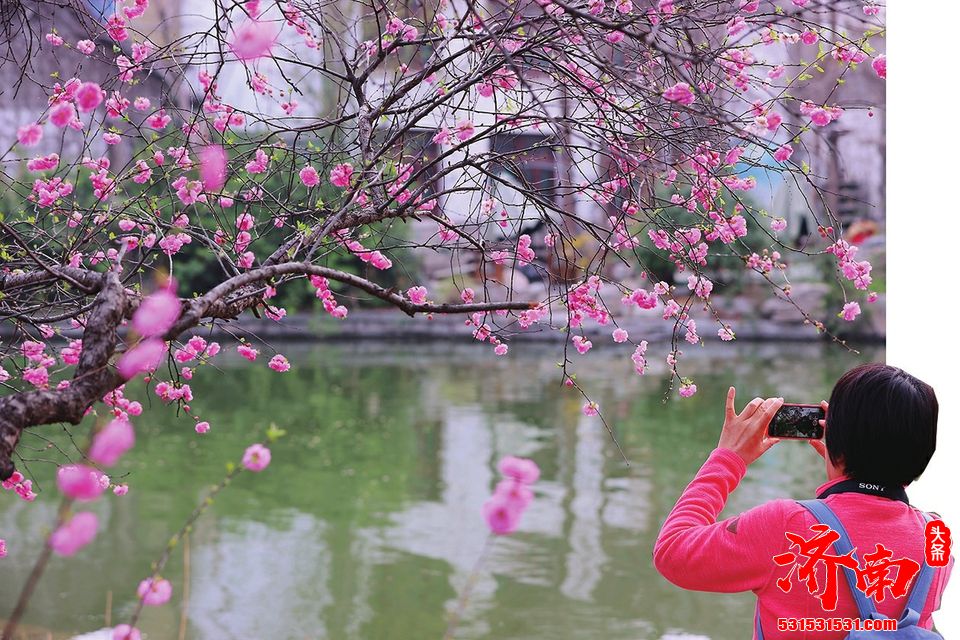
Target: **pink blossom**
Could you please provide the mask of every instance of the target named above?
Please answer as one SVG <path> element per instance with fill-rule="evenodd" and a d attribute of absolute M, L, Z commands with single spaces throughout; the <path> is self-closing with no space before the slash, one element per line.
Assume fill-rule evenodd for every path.
<path fill-rule="evenodd" d="M 518 238 L 517 255 L 517 260 L 520 265 L 525 265 L 531 263 L 536 257 L 534 250 L 531 248 L 532 238 L 527 234 L 523 234 Z"/>
<path fill-rule="evenodd" d="M 876 292 L 871 292 L 868 294 L 867 301 L 869 303 L 873 303 L 877 301 L 880 295 Z"/>
<path fill-rule="evenodd" d="M 206 145 L 199 153 L 199 171 L 204 190 L 214 192 L 220 190 L 226 181 L 226 174 L 228 158 L 227 153 L 221 145 Z"/>
<path fill-rule="evenodd" d="M 422 286 L 416 286 L 408 289 L 406 293 L 411 302 L 415 304 L 425 304 L 427 300 L 427 289 Z"/>
<path fill-rule="evenodd" d="M 885 54 L 880 54 L 874 58 L 871 64 L 877 76 L 883 79 L 886 79 L 886 58 Z"/>
<path fill-rule="evenodd" d="M 114 60 L 120 73 L 119 79 L 123 82 L 134 83 L 134 72 L 140 69 L 136 66 L 124 55 L 120 55 Z"/>
<path fill-rule="evenodd" d="M 205 351 L 205 353 L 208 358 L 211 358 L 215 356 L 219 353 L 221 348 L 220 344 L 216 342 L 211 342 L 208 346 Z"/>
<path fill-rule="evenodd" d="M 618 328 L 613 331 L 612 336 L 616 343 L 622 343 L 627 341 L 628 337 L 628 332 L 622 328 Z"/>
<path fill-rule="evenodd" d="M 114 91 L 110 98 L 105 103 L 108 117 L 113 118 L 120 118 L 130 105 L 130 101 L 121 95 L 119 91 Z"/>
<path fill-rule="evenodd" d="M 45 353 L 45 347 L 43 343 L 34 341 L 26 340 L 21 345 L 21 351 L 24 356 L 25 357 L 32 362 L 38 362 L 44 359 Z"/>
<path fill-rule="evenodd" d="M 7 549 L 6 542 L 4 539 L 0 538 L 0 558 L 6 557 L 7 555 Z"/>
<path fill-rule="evenodd" d="M 61 102 L 54 106 L 50 112 L 50 122 L 59 128 L 64 128 L 76 119 L 76 111 L 74 105 L 69 102 Z"/>
<path fill-rule="evenodd" d="M 200 434 L 204 434 L 208 432 L 210 428 L 210 423 L 206 421 L 202 421 L 195 424 L 195 429 L 196 433 Z"/>
<path fill-rule="evenodd" d="M 81 512 L 75 514 L 51 534 L 48 543 L 53 551 L 61 556 L 71 556 L 92 541 L 96 535 L 98 526 L 98 519 L 95 513 L 89 512 Z"/>
<path fill-rule="evenodd" d="M 633 304 L 642 309 L 652 309 L 657 307 L 658 303 L 658 299 L 656 295 L 649 292 L 644 289 L 636 289 L 627 296 L 623 297 L 620 301 L 624 304 Z"/>
<path fill-rule="evenodd" d="M 172 585 L 167 579 L 161 579 L 149 578 L 140 582 L 137 589 L 138 596 L 142 601 L 144 605 L 151 606 L 159 606 L 165 604 L 169 601 L 172 594 Z"/>
<path fill-rule="evenodd" d="M 96 434 L 88 454 L 90 460 L 104 466 L 113 466 L 119 459 L 126 452 L 134 445 L 135 439 L 134 429 L 129 422 L 118 417 L 109 423 Z"/>
<path fill-rule="evenodd" d="M 713 283 L 708 279 L 702 276 L 691 275 L 688 279 L 688 288 L 696 293 L 696 295 L 704 299 L 708 298 L 713 288 Z"/>
<path fill-rule="evenodd" d="M 19 471 L 15 471 L 9 478 L 0 482 L 0 487 L 6 490 L 10 490 L 14 488 L 17 484 L 24 481 L 24 476 Z"/>
<path fill-rule="evenodd" d="M 101 482 L 102 473 L 91 467 L 80 464 L 72 464 L 59 467 L 57 474 L 57 485 L 61 492 L 68 497 L 81 501 L 91 501 L 100 496 L 105 488 Z"/>
<path fill-rule="evenodd" d="M 17 137 L 20 144 L 27 147 L 35 146 L 41 140 L 43 133 L 42 127 L 36 123 L 32 123 L 19 127 L 17 131 Z"/>
<path fill-rule="evenodd" d="M 126 23 L 124 19 L 116 14 L 107 19 L 107 30 L 109 34 L 115 41 L 120 42 L 124 41 L 129 37 L 126 28 Z"/>
<path fill-rule="evenodd" d="M 540 476 L 540 471 L 538 466 L 533 460 L 511 456 L 506 456 L 499 461 L 498 465 L 498 469 L 501 474 L 518 482 L 526 484 L 531 484 L 537 481 Z"/>
<path fill-rule="evenodd" d="M 578 353 L 582 355 L 587 353 L 592 347 L 592 342 L 586 339 L 582 335 L 577 335 L 572 338 L 572 341 Z"/>
<path fill-rule="evenodd" d="M 57 47 L 63 45 L 64 41 L 60 36 L 55 33 L 49 33 L 45 34 L 45 38 L 52 46 Z"/>
<path fill-rule="evenodd" d="M 86 112 L 93 111 L 105 99 L 105 93 L 97 83 L 93 82 L 84 82 L 77 90 L 75 98 L 76 104 L 80 112 Z"/>
<path fill-rule="evenodd" d="M 521 511 L 516 502 L 509 499 L 504 495 L 495 493 L 482 505 L 482 514 L 491 532 L 497 535 L 506 535 L 515 531 L 519 523 Z"/>
<path fill-rule="evenodd" d="M 186 244 L 190 244 L 191 240 L 191 236 L 181 233 L 166 236 L 160 240 L 158 244 L 163 251 L 168 255 L 174 255 Z"/>
<path fill-rule="evenodd" d="M 132 178 L 135 183 L 139 184 L 143 184 L 150 180 L 152 175 L 152 171 L 145 161 L 139 160 L 135 162 L 136 172 Z"/>
<path fill-rule="evenodd" d="M 264 313 L 267 317 L 273 320 L 278 322 L 286 316 L 287 312 L 285 308 L 272 306 L 267 306 Z M 264 298 L 268 297 L 265 294 Z"/>
<path fill-rule="evenodd" d="M 788 144 L 784 144 L 775 151 L 773 155 L 774 159 L 782 163 L 786 162 L 793 155 L 794 149 Z"/>
<path fill-rule="evenodd" d="M 254 361 L 259 354 L 258 350 L 247 344 L 241 344 L 237 346 L 237 351 L 241 356 L 250 361 Z"/>
<path fill-rule="evenodd" d="M 737 15 L 727 23 L 727 32 L 729 37 L 734 37 L 748 27 L 744 17 Z"/>
<path fill-rule="evenodd" d="M 456 127 L 457 131 L 457 140 L 464 141 L 474 136 L 475 132 L 475 127 L 474 123 L 468 120 L 463 120 L 458 122 Z"/>
<path fill-rule="evenodd" d="M 121 624 L 113 629 L 111 640 L 141 640 L 141 633 L 137 628 L 131 627 L 127 624 Z"/>
<path fill-rule="evenodd" d="M 738 146 L 732 148 L 728 150 L 724 156 L 724 164 L 729 165 L 733 165 L 737 163 L 745 150 L 743 147 Z"/>
<path fill-rule="evenodd" d="M 134 43 L 132 46 L 132 51 L 134 62 L 139 63 L 143 61 L 150 54 L 152 47 L 149 42 L 145 42 L 141 43 Z"/>
<path fill-rule="evenodd" d="M 85 55 L 90 55 L 95 49 L 95 44 L 92 40 L 84 39 L 79 41 L 78 40 L 76 47 L 78 51 Z"/>
<path fill-rule="evenodd" d="M 823 108 L 817 108 L 810 113 L 811 122 L 817 126 L 825 126 L 832 121 L 831 112 Z"/>
<path fill-rule="evenodd" d="M 801 41 L 806 45 L 811 45 L 816 43 L 820 39 L 817 33 L 809 30 L 805 30 L 801 35 Z"/>
<path fill-rule="evenodd" d="M 27 164 L 27 169 L 32 172 L 37 172 L 44 171 L 56 168 L 58 166 L 60 158 L 56 152 L 48 155 L 31 159 Z"/>
<path fill-rule="evenodd" d="M 857 302 L 849 302 L 844 305 L 842 312 L 839 315 L 846 321 L 853 321 L 861 312 L 861 308 Z"/>
<path fill-rule="evenodd" d="M 151 105 L 150 99 L 142 96 L 136 98 L 133 103 L 135 109 L 141 111 L 145 111 L 149 109 Z"/>
<path fill-rule="evenodd" d="M 245 22 L 234 30 L 229 42 L 230 49 L 239 60 L 244 61 L 254 60 L 263 56 L 268 55 L 277 38 L 277 30 L 269 23 L 251 19 Z"/>
<path fill-rule="evenodd" d="M 264 173 L 267 169 L 269 162 L 269 158 L 262 149 L 257 149 L 255 153 L 255 158 L 245 165 L 245 169 L 251 174 L 257 174 Z"/>
<path fill-rule="evenodd" d="M 27 502 L 33 502 L 36 498 L 36 493 L 32 491 L 32 480 L 26 479 L 19 472 L 15 472 L 10 478 L 2 483 L 3 489 L 14 490 L 21 499 Z"/>
<path fill-rule="evenodd" d="M 662 95 L 664 99 L 686 106 L 692 104 L 695 99 L 695 95 L 687 83 L 679 82 L 665 90 Z"/>
<path fill-rule="evenodd" d="M 124 483 L 114 486 L 113 493 L 118 496 L 122 496 L 127 494 L 129 490 L 129 486 Z"/>
<path fill-rule="evenodd" d="M 349 186 L 353 171 L 353 166 L 349 163 L 343 163 L 333 168 L 330 173 L 330 180 L 333 185 L 342 188 L 346 188 Z"/>
<path fill-rule="evenodd" d="M 787 221 L 781 217 L 771 219 L 770 227 L 772 231 L 779 232 L 785 230 L 787 227 Z"/>
<path fill-rule="evenodd" d="M 164 334 L 174 323 L 180 315 L 181 303 L 175 294 L 169 288 L 160 288 L 142 300 L 132 319 L 132 325 L 139 334 L 146 337 L 158 336 Z"/>
<path fill-rule="evenodd" d="M 582 410 L 583 415 L 590 417 L 597 416 L 599 413 L 599 405 L 595 402 L 591 401 L 583 405 Z"/>
<path fill-rule="evenodd" d="M 309 188 L 317 186 L 321 180 L 316 169 L 312 166 L 307 165 L 299 171 L 299 176 L 303 184 Z M 349 179 L 347 181 L 349 184 Z"/>
<path fill-rule="evenodd" d="M 501 342 L 501 343 L 497 344 L 494 350 L 495 355 L 500 356 L 505 356 L 508 352 L 509 348 L 507 344 Z"/>
<path fill-rule="evenodd" d="M 249 213 L 245 212 L 237 216 L 235 223 L 236 228 L 242 232 L 249 231 L 255 227 L 255 218 Z"/>
<path fill-rule="evenodd" d="M 49 373 L 46 367 L 41 366 L 23 369 L 22 378 L 27 382 L 38 388 L 46 388 L 49 381 Z"/>
<path fill-rule="evenodd" d="M 60 350 L 60 356 L 63 360 L 63 364 L 80 364 L 80 354 L 83 348 L 83 342 L 80 340 L 71 340 L 69 345 Z"/>
<path fill-rule="evenodd" d="M 502 499 L 519 511 L 520 515 L 527 508 L 534 498 L 533 492 L 522 482 L 509 478 L 498 482 L 494 491 L 494 495 Z"/>
<path fill-rule="evenodd" d="M 147 119 L 147 125 L 156 130 L 162 130 L 166 128 L 172 120 L 172 118 L 166 114 L 165 109 L 161 109 Z"/>
<path fill-rule="evenodd" d="M 243 467 L 255 472 L 260 472 L 268 466 L 271 460 L 271 453 L 269 449 L 261 444 L 255 443 L 247 448 L 244 453 L 242 460 Z"/>
<path fill-rule="evenodd" d="M 276 354 L 271 359 L 268 364 L 271 369 L 278 372 L 285 372 L 290 369 L 290 365 L 286 357 L 281 354 Z"/>
<path fill-rule="evenodd" d="M 682 383 L 679 389 L 679 394 L 681 397 L 688 398 L 694 395 L 697 391 L 697 385 L 690 383 Z"/>

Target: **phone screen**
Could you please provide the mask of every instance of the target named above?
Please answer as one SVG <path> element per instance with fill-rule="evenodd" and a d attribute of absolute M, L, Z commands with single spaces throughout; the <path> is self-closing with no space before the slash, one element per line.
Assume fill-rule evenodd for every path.
<path fill-rule="evenodd" d="M 818 421 L 825 418 L 824 410 L 819 406 L 813 405 L 784 404 L 773 417 L 769 426 L 768 433 L 771 437 L 811 439 L 822 439 L 824 432 L 823 428 Z"/>

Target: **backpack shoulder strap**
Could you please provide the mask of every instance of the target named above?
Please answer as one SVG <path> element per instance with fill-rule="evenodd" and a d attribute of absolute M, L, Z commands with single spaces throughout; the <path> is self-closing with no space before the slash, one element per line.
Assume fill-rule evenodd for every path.
<path fill-rule="evenodd" d="M 842 524 L 831 509 L 823 501 L 816 499 L 798 501 L 800 505 L 807 509 L 819 522 L 826 525 L 839 534 L 839 539 L 834 542 L 834 547 L 839 556 L 852 552 L 852 556 L 859 566 L 860 561 L 852 545 L 850 538 Z M 882 619 L 872 601 L 860 590 L 856 588 L 857 576 L 855 570 L 843 566 L 843 574 L 856 604 L 861 619 Z"/>
<path fill-rule="evenodd" d="M 930 588 L 934 577 L 935 569 L 924 560 L 921 565 L 921 569 L 916 577 L 912 586 L 904 610 L 911 609 L 921 615 Z M 922 513 L 926 523 L 934 519 L 931 515 L 925 512 Z"/>

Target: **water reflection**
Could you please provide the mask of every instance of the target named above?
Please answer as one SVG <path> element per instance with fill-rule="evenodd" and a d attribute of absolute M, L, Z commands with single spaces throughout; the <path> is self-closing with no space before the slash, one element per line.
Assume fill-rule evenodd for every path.
<path fill-rule="evenodd" d="M 273 464 L 263 474 L 242 476 L 221 496 L 191 534 L 189 573 L 179 549 L 165 573 L 175 587 L 174 604 L 146 611 L 141 627 L 153 638 L 177 638 L 186 579 L 186 637 L 192 640 L 267 639 L 406 639 L 439 638 L 487 538 L 479 510 L 497 480 L 495 462 L 507 453 L 535 458 L 544 473 L 517 535 L 496 539 L 473 592 L 457 638 L 538 639 L 742 638 L 750 634 L 752 594 L 701 594 L 681 591 L 663 580 L 651 565 L 652 545 L 662 520 L 717 440 L 727 384 L 737 384 L 741 405 L 756 395 L 783 395 L 788 401 L 813 402 L 825 397 L 838 375 L 858 362 L 882 358 L 882 350 L 851 354 L 827 345 L 713 345 L 684 354 L 684 374 L 695 376 L 701 392 L 689 400 L 662 401 L 668 392 L 663 361 L 651 357 L 651 372 L 642 378 L 633 374 L 628 351 L 597 349 L 575 362 L 578 376 L 605 412 L 631 463 L 626 466 L 599 420 L 581 415 L 582 398 L 561 385 L 553 348 L 521 344 L 506 361 L 475 349 L 419 348 L 363 343 L 347 347 L 284 347 L 296 369 L 282 376 L 263 367 L 197 374 L 193 408 L 214 426 L 206 437 L 197 437 L 190 421 L 154 406 L 137 421 L 138 444 L 118 472 L 129 473 L 130 495 L 94 504 L 106 529 L 91 546 L 73 559 L 55 559 L 39 588 L 27 621 L 54 631 L 54 639 L 103 626 L 107 592 L 112 592 L 112 621 L 131 613 L 136 583 L 208 486 L 222 477 L 224 465 L 275 421 L 290 433 L 274 446 Z M 725 515 L 776 497 L 805 497 L 823 479 L 818 457 L 803 443 L 782 443 L 757 462 L 729 503 Z M 0 616 L 9 610 L 56 507 L 50 490 L 33 506 L 2 496 L 0 532 L 10 543 L 10 556 L 0 562 Z M 34 464 L 37 480 L 49 487 L 53 466 Z"/>

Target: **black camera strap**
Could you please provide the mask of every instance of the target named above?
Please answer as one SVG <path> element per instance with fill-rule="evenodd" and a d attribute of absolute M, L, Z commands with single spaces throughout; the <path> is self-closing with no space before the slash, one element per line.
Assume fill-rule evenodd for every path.
<path fill-rule="evenodd" d="M 903 487 L 899 486 L 890 486 L 875 482 L 867 482 L 851 479 L 837 483 L 817 495 L 817 499 L 821 499 L 833 494 L 851 492 L 859 493 L 877 496 L 900 501 L 906 504 L 910 504 L 906 493 Z"/>

